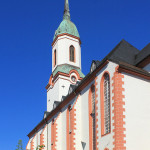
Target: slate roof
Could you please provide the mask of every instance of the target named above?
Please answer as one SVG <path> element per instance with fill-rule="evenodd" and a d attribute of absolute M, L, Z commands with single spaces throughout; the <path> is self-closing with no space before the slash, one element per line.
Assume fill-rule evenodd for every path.
<path fill-rule="evenodd" d="M 136 55 L 135 64 L 135 65 L 139 64 L 142 60 L 149 56 L 150 56 L 150 43 L 145 47 Z"/>
<path fill-rule="evenodd" d="M 124 40 L 120 41 L 120 42 L 108 55 L 104 58 L 110 58 L 108 59 L 116 60 L 128 63 L 129 64 L 134 65 L 135 61 L 135 58 L 136 56 L 140 51 L 136 48 L 123 39 Z"/>
<path fill-rule="evenodd" d="M 136 48 L 129 43 L 123 39 L 103 60 L 98 62 L 99 66 L 98 64 L 97 68 L 100 66 L 107 60 L 114 62 L 127 69 L 129 69 L 138 73 L 142 73 L 144 75 L 150 76 L 150 73 L 149 73 L 141 68 L 137 67 L 137 64 L 143 60 L 147 57 L 150 56 L 150 44 L 149 44 L 141 50 L 141 51 Z M 96 63 L 96 60 L 95 61 Z"/>

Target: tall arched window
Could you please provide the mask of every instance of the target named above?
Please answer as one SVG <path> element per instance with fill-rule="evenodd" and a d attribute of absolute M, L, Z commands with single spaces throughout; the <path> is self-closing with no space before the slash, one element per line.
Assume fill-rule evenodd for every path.
<path fill-rule="evenodd" d="M 73 45 L 71 45 L 69 50 L 70 56 L 70 60 L 71 62 L 75 62 L 75 49 Z"/>
<path fill-rule="evenodd" d="M 108 73 L 105 73 L 103 77 L 102 76 L 101 85 L 101 129 L 102 135 L 104 135 L 110 133 L 110 78 Z"/>
<path fill-rule="evenodd" d="M 90 89 L 89 94 L 89 138 L 90 136 L 89 141 L 89 146 L 90 150 L 95 150 L 96 148 L 96 127 L 95 120 L 96 122 L 95 113 L 95 88 L 93 85 Z"/>
<path fill-rule="evenodd" d="M 57 62 L 57 55 L 56 50 L 55 48 L 54 55 L 54 68 Z"/>

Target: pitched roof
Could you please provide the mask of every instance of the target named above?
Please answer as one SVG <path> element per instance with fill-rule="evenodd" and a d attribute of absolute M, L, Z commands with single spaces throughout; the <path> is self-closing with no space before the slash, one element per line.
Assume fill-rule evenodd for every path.
<path fill-rule="evenodd" d="M 136 65 L 140 63 L 141 61 L 149 56 L 150 56 L 150 43 L 145 47 L 136 55 L 135 64 Z"/>
<path fill-rule="evenodd" d="M 113 60 L 116 60 L 128 63 L 129 64 L 134 65 L 135 59 L 135 57 L 140 51 L 136 48 L 123 39 L 124 40 L 120 41 L 120 43 L 108 54 L 105 58 Z"/>

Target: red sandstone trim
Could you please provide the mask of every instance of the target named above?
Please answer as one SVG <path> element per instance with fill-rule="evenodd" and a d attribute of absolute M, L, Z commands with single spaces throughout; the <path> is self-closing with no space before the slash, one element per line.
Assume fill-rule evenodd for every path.
<path fill-rule="evenodd" d="M 52 45 L 53 46 L 56 41 L 58 38 L 58 37 L 66 35 L 74 38 L 79 40 L 80 45 L 81 43 L 81 42 L 80 38 L 67 33 L 65 33 L 61 34 L 57 35 L 57 36 L 53 42 Z"/>
<path fill-rule="evenodd" d="M 113 141 L 114 146 L 113 150 L 126 150 L 126 146 L 125 145 L 126 141 L 125 140 L 126 134 L 124 133 L 125 129 L 124 127 L 125 123 L 124 119 L 125 117 L 125 115 L 123 113 L 125 112 L 125 108 L 123 107 L 125 104 L 126 103 L 122 100 L 126 97 L 123 94 L 124 89 L 123 86 L 124 82 L 123 81 L 124 75 L 121 74 L 118 70 L 119 66 L 115 68 L 117 69 L 116 70 L 112 79 L 115 82 L 111 85 L 113 86 L 113 91 L 111 92 L 115 94 L 114 95 L 112 99 L 113 99 L 113 102 L 112 107 L 114 107 L 113 114 L 114 112 L 114 117 L 112 118 L 114 121 L 113 125 L 114 127 L 113 131 L 114 135 L 113 137 L 114 141 L 114 143 Z"/>
<path fill-rule="evenodd" d="M 97 89 L 98 83 L 97 81 L 98 77 L 96 77 L 95 80 L 95 118 L 96 124 L 95 122 L 96 126 L 95 129 L 96 127 L 96 150 L 98 150 L 98 143 L 99 145 L 98 138 L 98 93 L 97 95 L 98 91 L 98 87 Z"/>
<path fill-rule="evenodd" d="M 70 140 L 71 144 L 71 150 L 75 150 L 76 149 L 75 146 L 75 142 L 76 138 L 75 135 L 76 135 L 75 131 L 77 130 L 76 127 L 76 111 L 75 107 L 78 100 L 80 96 L 81 95 L 79 95 L 76 100 L 73 106 L 71 113 L 71 120 L 72 118 L 71 123 L 71 130 L 72 128 L 71 137 L 71 142 Z"/>
<path fill-rule="evenodd" d="M 55 120 L 53 119 L 51 123 L 51 150 L 56 150 L 56 143 L 58 140 L 58 132 L 57 129 L 58 131 L 57 125 L 58 127 L 57 121 L 60 115 L 60 113 Z"/>
<path fill-rule="evenodd" d="M 45 88 L 47 89 L 51 86 L 50 85 L 54 86 L 55 84 L 58 79 L 56 79 L 59 75 L 65 76 L 66 77 L 70 77 L 71 73 L 75 73 L 77 76 L 78 80 L 82 80 L 83 78 L 80 77 L 79 73 L 75 70 L 71 70 L 69 73 L 69 74 L 64 73 L 60 72 L 57 73 L 54 77 L 54 79 L 53 77 L 53 75 L 50 76 L 49 82 Z M 67 79 L 66 79 L 63 80 L 68 80 L 69 81 L 73 84 L 75 83 L 71 82 L 71 80 Z M 55 80 L 57 80 L 56 81 L 54 83 L 54 80 Z M 53 79 L 52 81 L 52 77 Z"/>
<path fill-rule="evenodd" d="M 47 126 L 46 124 L 40 136 L 40 145 L 44 145 L 45 147 L 44 142 L 44 132 Z M 42 149 L 44 149 L 43 147 Z"/>
<path fill-rule="evenodd" d="M 69 106 L 67 110 L 67 114 L 65 115 L 67 115 L 66 122 L 66 131 L 67 139 L 66 137 L 67 145 L 67 150 L 75 150 L 75 142 L 76 138 L 75 137 L 76 123 L 75 124 L 76 120 L 76 111 L 75 106 L 79 97 L 80 96 L 78 96 L 74 104 L 72 109 L 70 111 L 70 107 L 72 106 Z M 70 128 L 71 131 L 69 131 L 69 118 L 70 120 L 70 126 L 71 130 Z M 69 116 L 69 111 L 70 113 L 70 119 Z"/>
<path fill-rule="evenodd" d="M 60 72 L 56 72 L 58 73 L 54 76 L 53 81 L 60 75 L 68 77 L 70 77 L 70 75 L 72 72 L 76 73 L 76 74 L 78 78 L 78 80 L 82 80 L 82 79 L 79 74 L 76 70 L 71 70 L 69 74 L 64 73 Z"/>
<path fill-rule="evenodd" d="M 33 141 L 36 136 L 36 133 L 31 142 L 31 150 L 34 150 L 34 145 L 35 147 L 34 142 L 35 141 Z"/>

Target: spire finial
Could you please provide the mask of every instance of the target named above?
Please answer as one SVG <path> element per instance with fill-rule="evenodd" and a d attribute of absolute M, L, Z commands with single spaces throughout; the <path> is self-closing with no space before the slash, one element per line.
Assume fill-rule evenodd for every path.
<path fill-rule="evenodd" d="M 67 19 L 70 20 L 70 16 L 69 5 L 69 1 L 67 0 L 65 0 L 65 6 L 63 19 Z"/>

